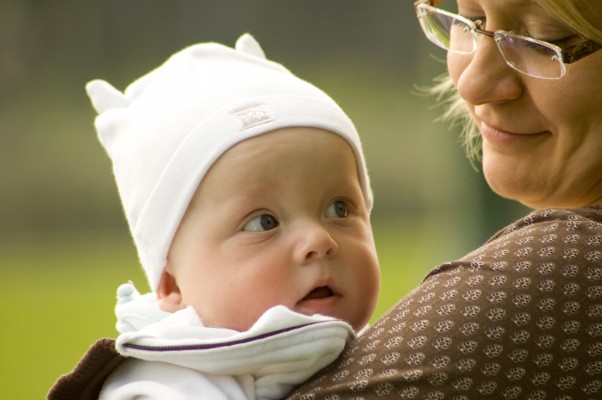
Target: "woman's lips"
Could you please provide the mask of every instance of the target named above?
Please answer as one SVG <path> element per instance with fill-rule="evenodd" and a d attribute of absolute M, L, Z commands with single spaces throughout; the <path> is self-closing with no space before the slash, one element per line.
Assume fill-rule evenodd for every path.
<path fill-rule="evenodd" d="M 547 131 L 534 132 L 528 133 L 522 133 L 507 131 L 493 126 L 481 121 L 479 125 L 481 134 L 482 134 L 483 138 L 492 143 L 499 144 L 506 144 L 506 145 L 518 143 L 523 143 L 540 137 L 548 133 Z"/>

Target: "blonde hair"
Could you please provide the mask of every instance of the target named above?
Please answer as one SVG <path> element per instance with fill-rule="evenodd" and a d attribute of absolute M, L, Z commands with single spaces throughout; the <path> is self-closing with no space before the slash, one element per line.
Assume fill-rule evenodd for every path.
<path fill-rule="evenodd" d="M 447 73 L 434 79 L 434 85 L 426 90 L 428 94 L 435 95 L 438 103 L 444 106 L 445 110 L 439 119 L 461 128 L 461 142 L 469 159 L 473 162 L 481 160 L 481 139 L 477 127 L 469 113 L 465 103 L 458 93 L 456 87 Z M 587 0 L 535 0 L 541 7 L 566 24 L 578 34 L 602 44 L 602 2 Z"/>

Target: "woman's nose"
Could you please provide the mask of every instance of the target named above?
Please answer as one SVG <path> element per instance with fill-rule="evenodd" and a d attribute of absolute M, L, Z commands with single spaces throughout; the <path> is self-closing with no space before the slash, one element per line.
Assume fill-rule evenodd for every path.
<path fill-rule="evenodd" d="M 522 76 L 507 65 L 503 57 L 500 53 L 492 37 L 480 36 L 476 51 L 471 55 L 464 55 L 448 53 L 448 66 L 450 74 L 456 83 L 458 94 L 471 105 L 479 105 L 487 103 L 509 101 L 519 98 L 522 92 Z"/>
<path fill-rule="evenodd" d="M 322 225 L 318 223 L 307 223 L 298 233 L 298 242 L 296 250 L 296 257 L 299 263 L 303 264 L 322 258 L 335 256 L 339 252 L 339 248 L 338 244 L 327 229 Z"/>

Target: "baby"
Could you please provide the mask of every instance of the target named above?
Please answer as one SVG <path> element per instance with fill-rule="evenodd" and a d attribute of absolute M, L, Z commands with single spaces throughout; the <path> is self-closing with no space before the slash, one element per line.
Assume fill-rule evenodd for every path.
<path fill-rule="evenodd" d="M 125 213 L 152 292 L 141 297 L 131 284 L 119 288 L 117 352 L 126 357 L 112 371 L 100 390 L 99 399 L 278 399 L 338 357 L 346 342 L 366 325 L 376 305 L 380 276 L 369 216 L 373 200 L 359 138 L 352 123 L 335 102 L 322 91 L 291 74 L 285 67 L 266 59 L 260 46 L 250 35 L 242 35 L 234 49 L 214 43 L 196 44 L 172 56 L 160 67 L 134 82 L 122 93 L 104 81 L 91 81 L 86 88 L 99 115 L 95 123 L 102 143 L 113 162 L 114 172 Z"/>

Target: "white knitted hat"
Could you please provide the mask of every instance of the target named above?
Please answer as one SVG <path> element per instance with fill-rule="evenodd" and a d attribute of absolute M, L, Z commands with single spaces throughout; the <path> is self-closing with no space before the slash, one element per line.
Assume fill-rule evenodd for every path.
<path fill-rule="evenodd" d="M 345 138 L 355 152 L 360 180 L 368 210 L 372 205 L 372 196 L 360 140 L 352 122 L 334 101 L 318 88 L 296 77 L 281 65 L 268 60 L 254 38 L 246 34 L 239 38 L 234 49 L 215 43 L 204 43 L 191 46 L 171 56 L 164 64 L 135 81 L 122 93 L 105 81 L 95 80 L 88 83 L 86 89 L 98 114 L 95 124 L 101 142 L 113 162 L 113 169 L 122 203 L 139 256 L 152 290 L 157 289 L 171 243 L 182 218 L 199 184 L 210 167 L 229 148 L 246 139 L 284 127 L 313 127 L 330 131 Z"/>

